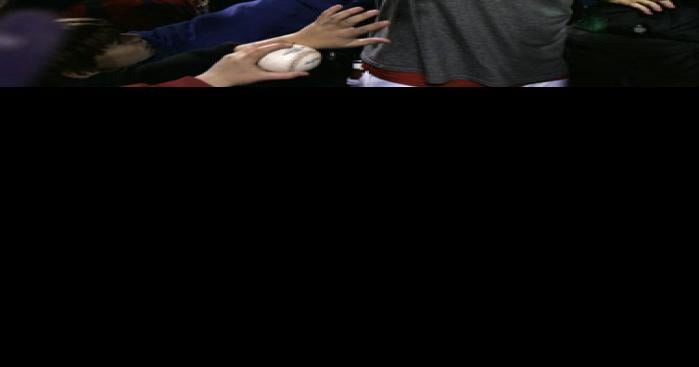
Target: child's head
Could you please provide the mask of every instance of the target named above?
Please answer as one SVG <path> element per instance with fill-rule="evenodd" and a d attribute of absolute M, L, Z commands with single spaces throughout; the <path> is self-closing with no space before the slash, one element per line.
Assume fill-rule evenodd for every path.
<path fill-rule="evenodd" d="M 153 51 L 148 43 L 136 34 L 121 33 L 118 29 L 105 20 L 89 18 L 71 18 L 57 20 L 67 29 L 67 36 L 63 48 L 53 60 L 51 71 L 56 76 L 79 78 L 86 78 L 101 72 L 108 71 L 132 65 L 146 60 L 153 56 Z"/>

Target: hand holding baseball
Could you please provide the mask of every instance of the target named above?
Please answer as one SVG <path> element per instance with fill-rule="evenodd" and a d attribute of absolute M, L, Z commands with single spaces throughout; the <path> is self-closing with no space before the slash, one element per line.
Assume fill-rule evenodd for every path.
<path fill-rule="evenodd" d="M 258 66 L 264 70 L 276 72 L 309 71 L 319 66 L 323 58 L 321 53 L 314 49 L 301 45 L 294 45 L 293 47 L 279 50 L 270 53 L 265 56 L 258 62 Z"/>
<path fill-rule="evenodd" d="M 292 44 L 280 43 L 263 45 L 250 45 L 243 49 L 225 56 L 207 71 L 196 78 L 201 80 L 215 87 L 228 87 L 245 85 L 263 81 L 292 79 L 308 75 L 308 72 L 271 72 L 261 69 L 258 65 L 259 60 L 266 55 L 275 51 L 292 47 Z"/>

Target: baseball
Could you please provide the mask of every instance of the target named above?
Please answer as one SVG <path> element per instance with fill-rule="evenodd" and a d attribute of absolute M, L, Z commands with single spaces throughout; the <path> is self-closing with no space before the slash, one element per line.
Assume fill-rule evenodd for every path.
<path fill-rule="evenodd" d="M 258 64 L 262 69 L 273 72 L 284 72 L 309 71 L 319 66 L 322 60 L 322 56 L 320 52 L 312 48 L 300 45 L 294 45 L 293 47 L 279 50 L 269 53 L 260 60 Z"/>

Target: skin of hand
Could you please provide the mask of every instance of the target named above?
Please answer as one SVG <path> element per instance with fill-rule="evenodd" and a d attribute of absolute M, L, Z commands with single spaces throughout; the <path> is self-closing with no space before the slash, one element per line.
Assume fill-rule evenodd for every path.
<path fill-rule="evenodd" d="M 251 45 L 260 45 L 283 42 L 302 45 L 317 49 L 333 49 L 361 47 L 367 45 L 379 43 L 391 43 L 387 38 L 374 37 L 370 38 L 358 38 L 362 35 L 385 28 L 390 25 L 390 21 L 381 21 L 362 26 L 357 25 L 378 15 L 380 11 L 376 10 L 365 11 L 362 7 L 356 7 L 344 10 L 341 5 L 336 5 L 323 12 L 315 21 L 296 33 L 250 44 L 238 46 L 237 50 L 245 49 Z"/>
<path fill-rule="evenodd" d="M 662 12 L 664 8 L 668 8 L 672 9 L 676 8 L 675 4 L 670 0 L 607 0 L 607 2 L 615 4 L 623 5 L 632 7 L 637 9 L 648 15 L 652 15 L 655 12 Z"/>
<path fill-rule="evenodd" d="M 214 87 L 228 87 L 245 85 L 263 81 L 292 79 L 310 75 L 306 72 L 269 72 L 260 68 L 257 64 L 261 58 L 271 52 L 282 49 L 294 46 L 289 43 L 274 43 L 263 45 L 254 45 L 227 55 L 209 69 L 204 73 L 195 78 L 201 80 Z"/>

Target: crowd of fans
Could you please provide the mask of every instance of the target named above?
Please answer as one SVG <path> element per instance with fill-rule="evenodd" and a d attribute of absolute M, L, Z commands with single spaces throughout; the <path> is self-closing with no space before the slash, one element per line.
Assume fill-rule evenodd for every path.
<path fill-rule="evenodd" d="M 377 0 L 0 0 L 0 86 L 107 87 L 188 86 L 192 87 L 273 86 L 462 86 L 466 87 L 535 86 L 699 86 L 699 0 Z M 310 72 L 268 72 L 256 65 L 266 54 L 298 43 L 323 51 L 322 66 Z"/>

